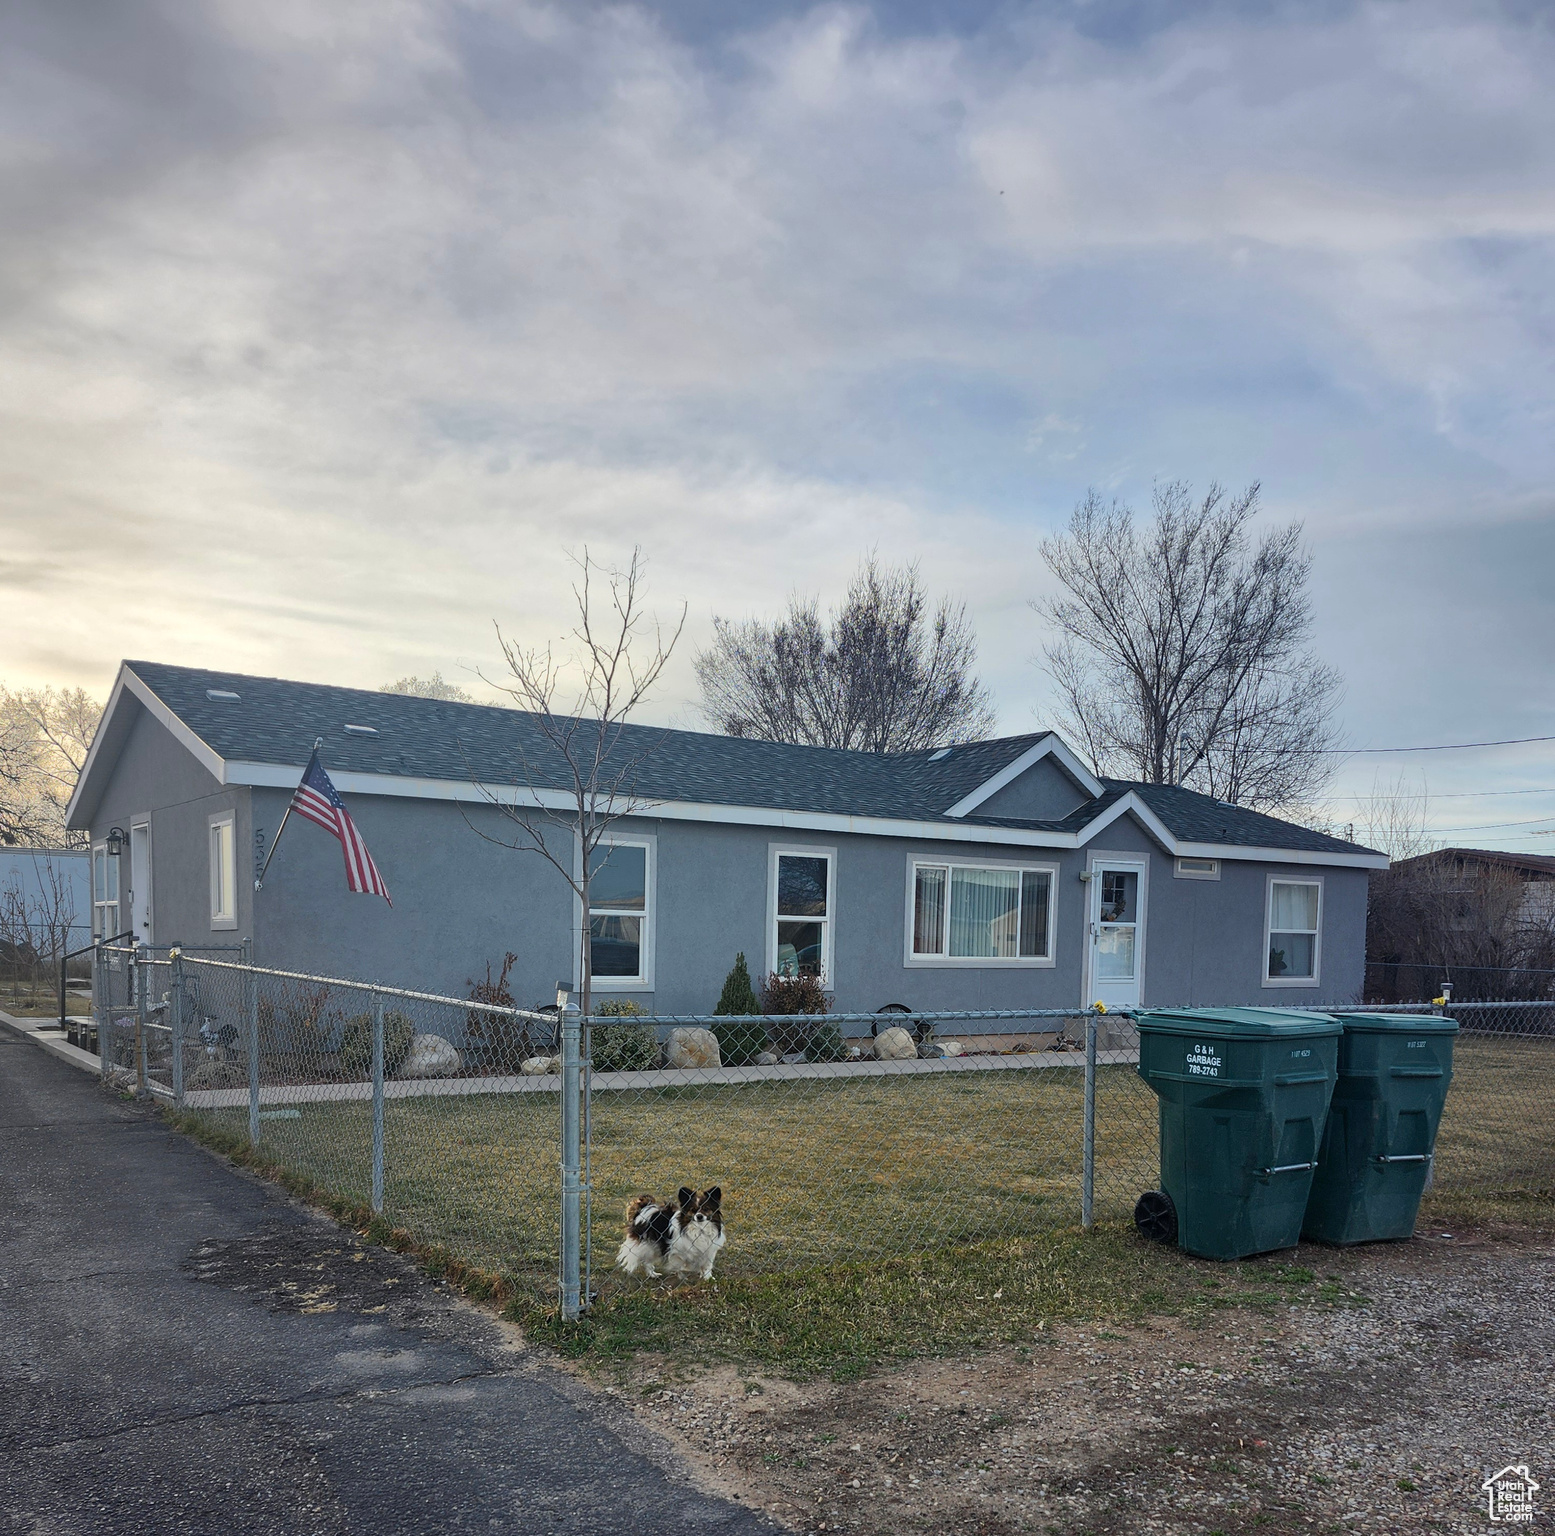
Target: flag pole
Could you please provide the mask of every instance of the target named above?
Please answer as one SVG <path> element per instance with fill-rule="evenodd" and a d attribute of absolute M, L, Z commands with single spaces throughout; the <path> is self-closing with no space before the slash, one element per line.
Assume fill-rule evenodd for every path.
<path fill-rule="evenodd" d="M 290 801 L 272 842 L 261 870 L 254 883 L 254 891 L 259 891 L 262 887 L 263 880 L 291 813 L 292 805 Z M 322 745 L 322 737 L 314 739 L 313 753 L 317 754 Z M 304 775 L 307 771 L 307 765 L 304 766 Z"/>

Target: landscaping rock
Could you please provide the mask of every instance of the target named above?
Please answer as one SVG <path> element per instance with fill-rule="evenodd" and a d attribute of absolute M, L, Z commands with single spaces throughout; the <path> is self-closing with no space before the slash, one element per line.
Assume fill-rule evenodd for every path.
<path fill-rule="evenodd" d="M 939 1043 L 942 1055 L 946 1057 L 957 1057 L 965 1054 L 963 1045 L 960 1041 L 951 1040 Z"/>
<path fill-rule="evenodd" d="M 874 1040 L 875 1055 L 882 1060 L 900 1060 L 916 1058 L 918 1052 L 918 1047 L 912 1036 L 907 1030 L 900 1027 L 892 1027 L 881 1032 Z"/>
<path fill-rule="evenodd" d="M 461 1056 L 450 1042 L 438 1035 L 417 1033 L 414 1038 L 398 1074 L 401 1079 L 426 1079 L 452 1076 L 462 1068 Z"/>
<path fill-rule="evenodd" d="M 666 1046 L 666 1062 L 669 1067 L 678 1069 L 697 1068 L 713 1068 L 722 1065 L 718 1040 L 710 1030 L 697 1028 L 679 1027 L 671 1031 Z"/>
<path fill-rule="evenodd" d="M 760 1066 L 769 1066 L 779 1064 L 780 1059 L 777 1054 L 769 1050 L 760 1052 L 754 1059 L 754 1064 Z"/>
<path fill-rule="evenodd" d="M 536 1056 L 525 1060 L 521 1063 L 520 1072 L 526 1075 L 550 1075 L 559 1074 L 561 1070 L 561 1056 Z"/>

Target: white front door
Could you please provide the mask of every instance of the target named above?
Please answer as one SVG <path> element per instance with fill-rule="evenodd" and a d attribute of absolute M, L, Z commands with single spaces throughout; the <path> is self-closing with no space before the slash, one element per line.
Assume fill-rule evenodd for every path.
<path fill-rule="evenodd" d="M 152 943 L 152 892 L 150 830 L 149 823 L 132 824 L 130 832 L 130 923 L 135 943 Z"/>
<path fill-rule="evenodd" d="M 1131 1008 L 1140 1006 L 1147 866 L 1146 862 L 1097 858 L 1092 864 L 1089 888 L 1089 950 L 1087 1003 L 1099 1001 L 1111 1008 Z"/>

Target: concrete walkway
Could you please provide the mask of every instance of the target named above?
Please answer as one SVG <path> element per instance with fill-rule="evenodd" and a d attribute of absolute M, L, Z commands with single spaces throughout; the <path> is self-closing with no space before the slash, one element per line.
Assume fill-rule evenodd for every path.
<path fill-rule="evenodd" d="M 148 1109 L 120 1099 L 10 1031 L 0 1030 L 0 1480 L 0 1533 L 240 1533 L 244 1536 L 429 1533 L 764 1532 L 774 1529 L 750 1510 L 694 1491 L 665 1448 L 533 1354 L 513 1347 L 500 1327 L 429 1283 L 399 1256 L 368 1247 L 170 1132 Z"/>

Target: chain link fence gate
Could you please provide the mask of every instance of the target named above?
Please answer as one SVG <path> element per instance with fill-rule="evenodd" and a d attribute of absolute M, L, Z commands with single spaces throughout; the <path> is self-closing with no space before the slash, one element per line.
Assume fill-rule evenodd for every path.
<path fill-rule="evenodd" d="M 376 1216 L 535 1297 L 556 1296 L 568 1318 L 625 1280 L 611 1271 L 625 1204 L 639 1192 L 670 1201 L 682 1185 L 721 1188 L 729 1238 L 717 1273 L 752 1274 L 1041 1234 L 1063 1226 L 1127 1223 L 1138 1193 L 1158 1183 L 1157 1100 L 1137 1074 L 1138 1033 L 1128 1016 L 1080 1010 L 729 1018 L 694 1017 L 582 1018 L 575 1008 L 528 1010 L 254 966 L 213 952 L 101 946 L 94 957 L 94 1002 L 103 1073 L 172 1104 L 220 1146 L 253 1148 L 269 1166 L 349 1209 Z M 1450 1216 L 1465 1201 L 1548 1202 L 1555 1187 L 1555 1002 L 1451 1003 L 1462 1030 L 1428 1209 Z M 719 1031 L 730 1064 L 665 1067 L 665 1045 L 677 1029 Z M 905 1059 L 861 1058 L 842 1030 L 896 1026 L 912 1037 Z"/>

